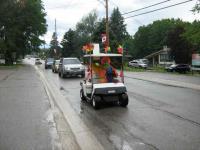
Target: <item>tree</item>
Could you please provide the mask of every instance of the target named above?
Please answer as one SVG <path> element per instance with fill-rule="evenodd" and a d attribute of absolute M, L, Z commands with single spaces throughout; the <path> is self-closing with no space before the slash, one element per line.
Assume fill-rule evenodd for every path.
<path fill-rule="evenodd" d="M 86 16 L 82 18 L 80 22 L 77 23 L 76 28 L 76 32 L 78 33 L 79 37 L 84 39 L 84 43 L 85 41 L 90 42 L 91 40 L 91 36 L 93 35 L 94 31 L 96 28 L 97 18 L 97 14 L 95 10 L 94 10 L 91 12 Z"/>
<path fill-rule="evenodd" d="M 61 54 L 60 53 L 60 49 L 61 49 L 59 45 L 59 41 L 58 43 L 56 32 L 54 32 L 52 36 L 52 38 L 50 42 L 49 54 L 48 55 L 50 56 L 47 56 L 53 58 L 58 59 L 59 58 Z"/>
<path fill-rule="evenodd" d="M 38 51 L 40 45 L 43 41 L 39 39 L 39 36 L 44 34 L 46 31 L 46 23 L 44 9 L 41 0 L 8 0 L 6 1 L 2 1 L 0 7 L 0 35 L 1 33 L 0 40 L 0 53 L 2 53 L 5 55 L 5 59 L 7 64 L 12 64 L 13 62 L 13 56 L 15 55 L 16 57 L 23 56 L 28 53 L 32 51 Z"/>
<path fill-rule="evenodd" d="M 192 46 L 186 39 L 182 36 L 185 31 L 184 27 L 182 26 L 178 26 L 176 27 L 169 32 L 167 38 L 167 43 L 169 47 L 170 47 L 172 51 L 171 50 L 171 55 L 173 56 L 175 61 L 177 64 L 182 63 L 191 63 Z"/>
<path fill-rule="evenodd" d="M 118 8 L 115 8 L 112 13 L 110 18 L 109 29 L 110 33 L 109 35 L 110 39 L 110 43 L 111 51 L 112 49 L 114 53 L 115 52 L 117 51 L 117 47 L 120 45 L 122 45 L 128 36 L 128 33 L 126 29 L 126 25 L 124 23 L 124 19 L 121 14 Z"/>
<path fill-rule="evenodd" d="M 136 52 L 134 46 L 134 37 L 133 36 L 129 36 L 128 39 L 127 37 L 124 43 L 124 48 L 123 46 L 124 50 L 124 51 L 126 54 L 127 56 L 127 54 L 130 55 L 135 58 L 136 56 L 135 57 Z"/>
<path fill-rule="evenodd" d="M 79 49 L 79 45 L 77 43 L 77 33 L 71 29 L 69 29 L 65 34 L 61 43 L 62 47 L 62 57 L 80 57 L 80 55 L 81 49 Z"/>
<path fill-rule="evenodd" d="M 185 33 L 183 33 L 183 35 L 187 40 L 189 42 L 193 45 L 193 50 L 199 52 L 200 54 L 200 21 L 196 21 L 196 19 L 193 23 L 189 24 L 186 28 Z"/>
<path fill-rule="evenodd" d="M 80 57 L 82 48 L 82 46 L 86 44 L 87 43 L 93 42 L 92 39 L 92 35 L 93 35 L 96 28 L 97 20 L 97 14 L 95 10 L 92 11 L 86 16 L 81 19 L 81 21 L 76 24 L 75 35 L 76 40 L 75 41 L 77 42 L 74 42 L 75 46 L 73 47 L 76 47 L 76 51 L 72 54 L 75 55 L 76 53 L 77 57 Z"/>
<path fill-rule="evenodd" d="M 153 23 L 146 26 L 141 26 L 135 34 L 133 40 L 132 39 L 133 44 L 131 47 L 130 51 L 136 59 L 137 58 L 141 58 L 152 53 L 157 51 L 163 48 L 164 45 L 167 45 L 167 36 L 169 31 L 179 25 L 184 26 L 185 26 L 189 23 L 184 22 L 179 19 L 175 20 L 176 19 L 164 19 L 162 20 L 154 21 Z"/>
<path fill-rule="evenodd" d="M 96 27 L 93 33 L 92 37 L 92 41 L 96 43 L 99 43 L 100 47 L 100 49 L 104 49 L 104 47 L 102 41 L 102 34 L 105 34 L 106 28 L 106 22 L 105 18 L 104 18 L 100 20 L 96 23 Z"/>
<path fill-rule="evenodd" d="M 200 11 L 200 0 L 198 0 L 196 4 L 193 8 L 192 10 L 195 14 L 195 12 L 199 13 Z"/>
<path fill-rule="evenodd" d="M 105 33 L 106 29 L 106 21 L 104 17 L 103 19 L 99 20 L 96 24 L 96 28 L 95 28 L 93 33 L 92 36 L 92 41 L 98 43 L 100 43 L 102 41 L 101 36 L 101 34 Z"/>

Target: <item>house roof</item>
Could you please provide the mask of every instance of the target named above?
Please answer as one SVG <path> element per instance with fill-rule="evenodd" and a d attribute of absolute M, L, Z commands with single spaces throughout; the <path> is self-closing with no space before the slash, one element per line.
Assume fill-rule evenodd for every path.
<path fill-rule="evenodd" d="M 160 54 L 167 51 L 168 52 L 172 49 L 168 48 L 167 49 L 163 49 L 156 52 L 150 54 L 144 57 L 144 58 L 149 59 L 147 58 L 151 58 Z"/>

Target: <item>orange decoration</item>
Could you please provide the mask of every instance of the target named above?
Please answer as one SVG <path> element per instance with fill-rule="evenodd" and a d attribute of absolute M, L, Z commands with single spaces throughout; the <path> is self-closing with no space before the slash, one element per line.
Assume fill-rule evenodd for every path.
<path fill-rule="evenodd" d="M 103 57 L 101 61 L 101 65 L 102 63 L 103 65 L 107 63 L 110 64 L 111 61 L 109 57 Z"/>
<path fill-rule="evenodd" d="M 120 44 L 119 47 L 117 49 L 119 54 L 122 54 L 123 52 L 123 48 Z"/>

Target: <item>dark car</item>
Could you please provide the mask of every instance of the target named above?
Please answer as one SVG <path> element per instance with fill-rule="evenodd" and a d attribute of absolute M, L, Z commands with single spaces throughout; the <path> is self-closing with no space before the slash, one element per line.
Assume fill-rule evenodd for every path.
<path fill-rule="evenodd" d="M 57 73 L 58 71 L 59 64 L 60 60 L 54 60 L 53 63 L 52 68 L 52 72 Z"/>
<path fill-rule="evenodd" d="M 174 72 L 185 73 L 190 71 L 190 66 L 187 64 L 175 64 L 171 65 L 171 66 L 166 68 L 167 71 L 170 72 Z"/>
<path fill-rule="evenodd" d="M 53 65 L 54 58 L 47 58 L 45 61 L 45 69 L 52 68 L 52 63 Z"/>

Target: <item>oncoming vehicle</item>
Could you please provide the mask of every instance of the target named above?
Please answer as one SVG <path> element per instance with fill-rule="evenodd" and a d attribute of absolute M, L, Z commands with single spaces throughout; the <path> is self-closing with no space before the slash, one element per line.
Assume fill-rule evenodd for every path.
<path fill-rule="evenodd" d="M 85 55 L 84 57 L 85 63 L 87 67 L 85 80 L 84 80 L 80 83 L 81 87 L 80 94 L 82 100 L 85 100 L 91 103 L 94 109 L 98 109 L 100 106 L 102 102 L 115 102 L 119 104 L 120 106 L 125 107 L 128 105 L 128 97 L 126 88 L 124 84 L 124 81 L 122 55 L 120 54 L 110 54 L 101 53 L 97 54 L 93 54 Z"/>
<path fill-rule="evenodd" d="M 60 60 L 54 60 L 52 66 L 52 72 L 57 73 L 58 72 L 59 64 Z"/>
<path fill-rule="evenodd" d="M 69 77 L 72 76 L 76 76 L 80 75 L 81 77 L 85 77 L 85 68 L 78 59 L 79 58 L 61 58 L 60 61 L 58 71 L 59 76 L 61 76 L 63 78 L 67 76 Z"/>
<path fill-rule="evenodd" d="M 51 68 L 54 60 L 54 58 L 47 58 L 45 61 L 45 69 Z"/>
<path fill-rule="evenodd" d="M 35 65 L 39 65 L 42 64 L 40 58 L 35 58 Z"/>

